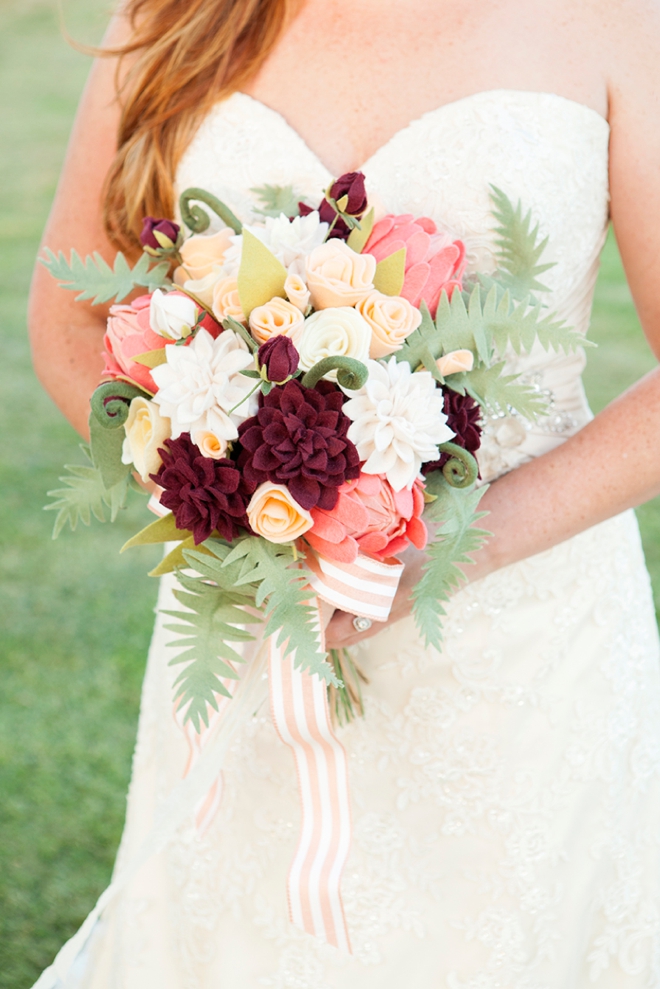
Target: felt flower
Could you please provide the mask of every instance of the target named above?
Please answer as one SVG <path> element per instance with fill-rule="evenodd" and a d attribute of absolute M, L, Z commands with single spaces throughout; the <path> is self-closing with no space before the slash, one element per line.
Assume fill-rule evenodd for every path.
<path fill-rule="evenodd" d="M 227 276 L 219 279 L 215 282 L 212 292 L 212 312 L 221 324 L 225 318 L 231 317 L 240 322 L 245 322 L 245 316 L 243 312 L 238 291 L 237 280 L 235 276 Z"/>
<path fill-rule="evenodd" d="M 472 371 L 474 364 L 474 356 L 471 350 L 461 349 L 460 350 L 452 351 L 439 358 L 436 362 L 439 372 L 445 377 L 451 374 Z"/>
<path fill-rule="evenodd" d="M 150 295 L 137 297 L 130 305 L 112 305 L 110 309 L 104 341 L 104 353 L 105 365 L 103 373 L 107 378 L 127 380 L 153 394 L 157 389 L 149 368 L 132 360 L 137 356 L 173 343 L 154 332 L 150 326 Z"/>
<path fill-rule="evenodd" d="M 258 351 L 258 363 L 263 374 L 265 373 L 267 380 L 276 384 L 283 384 L 295 374 L 299 365 L 299 354 L 290 338 L 283 335 L 278 335 L 270 338 L 266 343 L 262 344 Z"/>
<path fill-rule="evenodd" d="M 300 309 L 290 302 L 278 297 L 275 297 L 263 305 L 255 307 L 250 314 L 249 325 L 253 338 L 262 344 L 274 336 L 279 335 L 285 335 L 297 344 L 303 332 L 304 317 Z"/>
<path fill-rule="evenodd" d="M 386 362 L 368 361 L 369 379 L 360 391 L 348 393 L 353 396 L 343 407 L 343 412 L 353 421 L 347 435 L 356 444 L 364 473 L 384 474 L 395 492 L 412 487 L 424 462 L 439 459 L 438 445 L 451 439 L 453 435 L 443 411 L 445 397 L 428 371 L 413 373 L 407 361 L 397 362 L 394 356 Z"/>
<path fill-rule="evenodd" d="M 325 357 L 339 355 L 351 357 L 364 362 L 368 359 L 371 340 L 371 330 L 364 318 L 353 307 L 339 307 L 321 310 L 314 313 L 305 320 L 301 339 L 298 345 L 301 369 L 308 370 Z M 330 380 L 336 380 L 336 371 L 332 370 L 325 376 Z"/>
<path fill-rule="evenodd" d="M 253 494 L 247 509 L 248 517 L 252 531 L 273 543 L 283 543 L 296 540 L 311 528 L 313 523 L 311 514 L 297 503 L 285 485 L 266 482 L 259 486 Z"/>
<path fill-rule="evenodd" d="M 166 440 L 161 451 L 162 463 L 158 472 L 150 476 L 163 490 L 160 495 L 160 503 L 173 512 L 177 528 L 192 531 L 195 544 L 201 543 L 217 529 L 225 540 L 231 541 L 244 529 L 249 529 L 247 506 L 254 489 L 244 478 L 233 461 L 226 459 L 211 459 L 203 456 L 188 434 L 184 433 L 179 438 Z"/>
<path fill-rule="evenodd" d="M 156 288 L 151 297 L 149 316 L 151 330 L 168 340 L 175 341 L 189 336 L 196 322 L 198 314 L 198 307 L 190 297 L 182 293 L 175 291 L 166 293 Z"/>
<path fill-rule="evenodd" d="M 220 439 L 213 433 L 208 430 L 202 429 L 197 429 L 191 435 L 191 439 L 199 449 L 202 456 L 214 459 L 219 459 L 227 457 L 229 448 L 229 444 L 225 439 Z"/>
<path fill-rule="evenodd" d="M 179 235 L 180 229 L 179 225 L 169 220 L 150 217 L 145 217 L 143 221 L 143 225 L 139 240 L 143 247 L 147 247 L 157 251 L 162 248 L 168 249 L 174 247 L 177 241 Z"/>
<path fill-rule="evenodd" d="M 395 215 L 389 214 L 376 223 L 364 248 L 364 252 L 373 255 L 379 262 L 404 247 L 406 252 L 404 285 L 400 294 L 418 308 L 423 298 L 434 316 L 443 289 L 450 297 L 455 287 L 461 288 L 466 261 L 464 244 L 459 240 L 453 241 L 447 233 L 438 233 L 435 223 L 427 217 L 415 218 L 411 214 Z"/>
<path fill-rule="evenodd" d="M 185 432 L 192 433 L 202 430 L 211 432 L 221 441 L 231 441 L 238 437 L 238 425 L 251 415 L 256 406 L 256 397 L 249 398 L 255 383 L 240 371 L 254 367 L 253 359 L 242 339 L 231 330 L 226 330 L 215 340 L 202 328 L 188 346 L 169 347 L 166 352 L 168 362 L 153 369 L 152 373 L 159 390 L 154 399 L 159 405 L 162 413 L 172 420 L 172 436 L 176 438 Z"/>
<path fill-rule="evenodd" d="M 313 305 L 317 309 L 355 305 L 373 290 L 373 281 L 376 270 L 376 259 L 370 254 L 358 254 L 340 240 L 331 240 L 316 248 L 305 260 L 305 274 Z"/>
<path fill-rule="evenodd" d="M 378 359 L 389 355 L 400 349 L 406 338 L 417 329 L 421 322 L 422 316 L 419 310 L 414 308 L 408 300 L 402 297 L 389 296 L 374 290 L 355 307 L 369 325 L 371 332 L 369 355 L 372 359 Z"/>
<path fill-rule="evenodd" d="M 310 294 L 303 276 L 290 271 L 285 281 L 284 290 L 289 301 L 299 309 L 302 313 L 306 312 L 310 304 Z"/>
<path fill-rule="evenodd" d="M 350 172 L 342 175 L 333 183 L 329 191 L 329 196 L 337 202 L 346 197 L 343 212 L 358 217 L 366 210 L 367 204 L 365 185 L 365 178 L 362 172 Z M 346 240 L 351 232 L 349 227 L 341 217 L 337 218 L 337 211 L 325 197 L 318 208 L 320 219 L 331 226 L 328 237 L 331 239 Z M 311 207 L 301 202 L 299 206 L 301 215 L 305 216 L 311 212 Z"/>
<path fill-rule="evenodd" d="M 383 560 L 402 551 L 411 543 L 421 550 L 426 546 L 428 535 L 422 516 L 424 508 L 423 484 L 417 479 L 411 488 L 395 492 L 384 476 L 361 473 L 357 480 L 348 482 L 341 487 L 336 505 L 329 512 L 318 508 L 312 510 L 313 527 L 306 535 L 306 541 L 326 559 L 352 564 L 360 551 Z"/>
<path fill-rule="evenodd" d="M 338 489 L 345 481 L 359 476 L 359 457 L 354 445 L 346 438 L 350 422 L 342 412 L 343 396 L 336 386 L 322 380 L 312 390 L 293 379 L 283 386 L 274 386 L 267 396 L 260 395 L 258 413 L 239 427 L 240 442 L 243 448 L 238 462 L 247 480 L 255 486 L 267 481 L 286 485 L 297 503 L 308 511 L 315 507 L 332 508 L 336 502 Z"/>
<path fill-rule="evenodd" d="M 317 247 L 325 242 L 329 224 L 321 222 L 318 211 L 310 211 L 308 215 L 289 218 L 283 213 L 276 217 L 267 217 L 263 223 L 247 226 L 248 230 L 262 242 L 287 269 L 298 260 L 303 259 Z"/>
<path fill-rule="evenodd" d="M 171 425 L 170 420 L 161 415 L 157 404 L 140 396 L 136 396 L 131 402 L 128 417 L 124 425 L 126 435 L 123 443 L 122 454 L 122 463 L 134 465 L 135 469 L 145 482 L 151 474 L 159 469 L 161 462 L 159 449 L 171 434 Z"/>
<path fill-rule="evenodd" d="M 184 241 L 179 251 L 183 264 L 183 272 L 180 267 L 175 270 L 174 280 L 179 284 L 189 279 L 194 280 L 200 280 L 212 273 L 221 273 L 224 264 L 226 251 L 233 245 L 234 231 L 227 227 L 213 234 L 199 234 L 193 235 Z"/>
<path fill-rule="evenodd" d="M 453 431 L 454 435 L 452 442 L 462 447 L 473 454 L 480 448 L 482 431 L 481 418 L 481 407 L 468 395 L 461 395 L 448 388 L 444 392 L 444 400 L 443 411 L 447 418 L 447 426 Z M 438 459 L 425 463 L 423 469 L 425 475 L 434 470 L 441 469 L 450 458 L 448 454 L 442 454 Z"/>

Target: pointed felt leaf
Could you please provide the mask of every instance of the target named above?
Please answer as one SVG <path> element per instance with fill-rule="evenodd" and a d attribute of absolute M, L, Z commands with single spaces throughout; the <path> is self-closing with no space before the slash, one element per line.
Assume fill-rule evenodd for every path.
<path fill-rule="evenodd" d="M 291 185 L 279 186 L 266 184 L 260 187 L 255 187 L 250 190 L 256 195 L 263 205 L 261 209 L 255 209 L 254 212 L 264 216 L 277 218 L 282 214 L 290 218 L 299 216 L 299 202 L 302 198 Z"/>
<path fill-rule="evenodd" d="M 152 369 L 163 364 L 167 363 L 166 347 L 162 347 L 154 350 L 149 351 L 136 355 L 131 358 L 133 361 L 146 367 Z"/>
<path fill-rule="evenodd" d="M 57 538 L 63 528 L 68 522 L 71 529 L 75 530 L 79 521 L 86 525 L 90 524 L 92 514 L 99 522 L 105 522 L 104 506 L 109 508 L 111 521 L 115 520 L 119 512 L 125 504 L 130 474 L 111 489 L 106 489 L 99 469 L 92 465 L 91 452 L 87 446 L 80 445 L 88 461 L 88 465 L 66 465 L 64 469 L 70 473 L 60 478 L 66 487 L 49 491 L 48 496 L 54 498 L 54 502 L 44 506 L 44 510 L 57 511 L 53 532 L 53 539 Z"/>
<path fill-rule="evenodd" d="M 406 250 L 405 246 L 377 263 L 374 279 L 374 288 L 385 295 L 394 296 L 399 296 L 403 287 L 405 275 Z"/>
<path fill-rule="evenodd" d="M 125 543 L 120 550 L 121 554 L 126 550 L 135 546 L 164 543 L 174 541 L 182 540 L 193 534 L 186 530 L 177 529 L 173 513 L 169 512 L 164 516 L 157 519 L 144 528 Z"/>
<path fill-rule="evenodd" d="M 147 576 L 156 577 L 187 567 L 186 559 L 184 555 L 184 550 L 194 549 L 194 537 L 190 535 L 170 551 Z"/>
<path fill-rule="evenodd" d="M 239 296 L 243 312 L 247 318 L 254 308 L 264 304 L 277 296 L 285 298 L 284 284 L 287 276 L 286 270 L 282 264 L 262 242 L 244 227 L 241 261 L 237 279 Z"/>
<path fill-rule="evenodd" d="M 122 253 L 116 255 L 113 269 L 98 252 L 82 260 L 74 249 L 68 262 L 62 251 L 57 254 L 45 247 L 45 256 L 39 259 L 64 288 L 80 292 L 76 301 L 91 299 L 93 305 L 106 302 L 114 298 L 115 303 L 121 301 L 137 286 L 145 287 L 150 292 L 163 285 L 168 281 L 169 264 L 164 261 L 151 268 L 151 260 L 146 253 L 142 255 L 136 265 L 131 269 Z"/>
<path fill-rule="evenodd" d="M 354 228 L 349 235 L 346 242 L 349 247 L 358 254 L 362 252 L 370 236 L 373 229 L 375 218 L 375 212 L 372 207 L 365 216 L 360 220 L 360 228 Z"/>

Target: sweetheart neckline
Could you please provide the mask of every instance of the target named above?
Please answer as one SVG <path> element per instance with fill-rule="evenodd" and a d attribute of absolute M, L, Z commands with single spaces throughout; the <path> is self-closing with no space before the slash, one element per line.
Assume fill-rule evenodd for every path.
<path fill-rule="evenodd" d="M 585 111 L 604 125 L 610 131 L 609 121 L 596 110 L 584 103 L 551 92 L 517 89 L 497 88 L 476 92 L 433 108 L 414 118 L 393 134 L 370 155 L 362 164 L 357 166 L 355 171 L 365 171 L 373 161 L 389 148 L 399 139 L 433 116 L 440 116 L 446 111 L 485 98 L 501 95 L 512 97 L 537 97 L 550 98 L 568 106 Z M 308 153 L 326 173 L 331 180 L 335 174 L 330 170 L 302 136 L 289 122 L 284 115 L 264 102 L 238 89 L 226 99 L 217 105 L 218 109 L 233 100 L 242 98 L 257 106 L 265 113 L 280 122 L 283 127 L 298 140 Z"/>

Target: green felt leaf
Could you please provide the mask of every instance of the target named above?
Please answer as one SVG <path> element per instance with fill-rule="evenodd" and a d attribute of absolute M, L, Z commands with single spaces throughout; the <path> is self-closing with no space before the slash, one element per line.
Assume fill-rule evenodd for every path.
<path fill-rule="evenodd" d="M 491 200 L 493 204 L 493 214 L 497 224 L 495 229 L 496 233 L 497 256 L 499 269 L 496 277 L 511 293 L 515 299 L 525 299 L 535 291 L 548 291 L 547 287 L 538 280 L 545 271 L 553 267 L 554 263 L 539 264 L 539 259 L 547 245 L 548 239 L 539 240 L 538 224 L 532 227 L 532 214 L 530 210 L 523 215 L 521 201 L 515 206 L 503 191 L 491 184 Z"/>
<path fill-rule="evenodd" d="M 436 315 L 436 325 L 441 343 L 443 354 L 460 349 L 468 349 L 478 356 L 481 361 L 489 363 L 492 358 L 492 340 L 485 323 L 481 300 L 481 289 L 479 285 L 473 288 L 468 297 L 467 307 L 462 292 L 454 291 L 450 300 L 446 292 L 442 292 Z"/>
<path fill-rule="evenodd" d="M 243 610 L 244 605 L 254 605 L 254 588 L 249 586 L 234 587 L 241 564 L 222 567 L 230 548 L 219 540 L 209 539 L 200 548 L 183 550 L 184 565 L 196 571 L 199 577 L 178 573 L 177 578 L 183 589 L 174 592 L 180 603 L 189 610 L 164 612 L 179 621 L 165 627 L 182 637 L 170 644 L 174 647 L 186 647 L 184 652 L 171 660 L 170 665 L 186 664 L 175 681 L 177 707 L 186 707 L 185 721 L 191 720 L 198 732 L 202 722 L 208 725 L 208 707 L 218 710 L 215 694 L 230 695 L 219 678 L 237 678 L 229 663 L 242 662 L 242 657 L 229 643 L 246 642 L 255 638 L 242 626 L 259 623 L 262 619 Z"/>
<path fill-rule="evenodd" d="M 405 246 L 377 263 L 374 279 L 374 288 L 385 295 L 394 296 L 399 296 L 403 287 L 405 272 L 406 251 Z"/>
<path fill-rule="evenodd" d="M 442 354 L 442 343 L 440 334 L 431 316 L 426 302 L 422 301 L 420 307 L 422 318 L 421 324 L 411 335 L 407 337 L 402 346 L 395 354 L 396 361 L 407 361 L 413 370 L 417 369 L 420 365 L 424 365 L 438 380 L 442 381 L 434 361 Z"/>
<path fill-rule="evenodd" d="M 186 562 L 183 550 L 194 549 L 194 537 L 191 535 L 176 546 L 162 559 L 154 569 L 149 572 L 148 576 L 153 577 L 158 577 L 186 567 Z"/>
<path fill-rule="evenodd" d="M 442 619 L 446 613 L 444 604 L 466 579 L 457 564 L 471 562 L 470 555 L 478 550 L 491 533 L 474 525 L 487 513 L 477 511 L 478 504 L 485 491 L 485 487 L 469 491 L 453 489 L 438 472 L 434 472 L 427 477 L 428 489 L 437 497 L 425 510 L 424 517 L 441 524 L 435 540 L 428 545 L 426 550 L 430 558 L 423 571 L 423 575 L 413 591 L 413 617 L 426 645 L 431 645 L 440 650 L 442 642 Z"/>
<path fill-rule="evenodd" d="M 238 562 L 243 563 L 236 584 L 253 583 L 258 585 L 255 600 L 256 606 L 265 610 L 267 616 L 265 635 L 277 635 L 277 645 L 287 644 L 287 655 L 295 650 L 295 666 L 317 674 L 326 682 L 339 685 L 331 667 L 326 661 L 326 654 L 320 651 L 316 632 L 314 628 L 314 610 L 305 603 L 310 597 L 310 591 L 305 574 L 294 564 L 291 546 L 273 544 L 259 537 L 248 537 L 239 541 L 226 558 L 225 566 Z"/>
<path fill-rule="evenodd" d="M 569 326 L 564 321 L 557 318 L 538 303 L 532 304 L 530 296 L 518 302 L 514 300 L 509 290 L 502 291 L 500 287 L 494 284 L 489 289 L 483 309 L 483 321 L 497 351 L 503 356 L 507 346 L 511 346 L 518 355 L 523 351 L 529 353 L 537 340 L 546 349 L 562 350 L 566 353 L 574 351 L 579 347 L 592 346 L 591 341 L 586 341 L 583 335 Z"/>
<path fill-rule="evenodd" d="M 360 228 L 354 228 L 350 233 L 346 242 L 349 247 L 357 253 L 361 254 L 372 232 L 375 220 L 375 212 L 372 207 L 360 221 Z"/>
<path fill-rule="evenodd" d="M 299 202 L 302 198 L 291 185 L 279 186 L 266 184 L 259 187 L 253 187 L 250 191 L 254 193 L 262 203 L 262 207 L 253 211 L 263 216 L 276 218 L 283 214 L 289 218 L 293 218 L 299 215 Z"/>
<path fill-rule="evenodd" d="M 487 414 L 510 414 L 512 409 L 531 421 L 535 421 L 547 412 L 547 402 L 540 393 L 520 380 L 519 375 L 504 375 L 505 362 L 498 362 L 491 366 L 479 365 L 470 372 L 448 376 L 446 380 L 447 386 L 462 394 L 466 392 L 474 398 L 485 410 Z"/>
<path fill-rule="evenodd" d="M 59 478 L 67 486 L 47 492 L 55 500 L 43 508 L 57 512 L 52 536 L 56 539 L 68 521 L 71 530 L 75 530 L 79 521 L 86 525 L 90 525 L 92 514 L 99 522 L 105 522 L 105 508 L 110 509 L 110 520 L 115 521 L 119 511 L 125 504 L 130 474 L 125 475 L 124 479 L 110 489 L 106 489 L 99 469 L 93 465 L 89 448 L 81 444 L 81 449 L 90 463 L 87 465 L 64 465 L 69 474 Z"/>
<path fill-rule="evenodd" d="M 106 428 L 100 424 L 95 415 L 91 414 L 89 418 L 90 440 L 91 455 L 94 466 L 100 471 L 103 483 L 106 489 L 110 489 L 121 482 L 131 471 L 131 465 L 122 463 L 122 454 L 123 444 L 126 434 L 123 426 L 113 429 Z"/>
<path fill-rule="evenodd" d="M 244 325 L 230 316 L 224 319 L 222 324 L 224 329 L 230 329 L 238 335 L 246 344 L 251 353 L 255 353 L 258 349 L 259 345 L 254 339 Z M 244 374 L 249 372 L 240 372 Z"/>
<path fill-rule="evenodd" d="M 120 303 L 136 286 L 145 287 L 149 293 L 166 284 L 168 280 L 169 264 L 165 261 L 151 267 L 151 260 L 147 254 L 143 254 L 132 269 L 121 252 L 117 254 L 112 269 L 97 251 L 83 261 L 75 250 L 71 251 L 70 262 L 62 251 L 57 254 L 45 247 L 46 256 L 38 259 L 60 283 L 64 288 L 82 293 L 77 296 L 77 301 L 92 299 L 93 306 L 113 299 Z"/>
<path fill-rule="evenodd" d="M 285 297 L 284 285 L 287 275 L 286 270 L 282 264 L 262 242 L 248 230 L 244 228 L 241 261 L 237 278 L 239 298 L 243 312 L 247 318 L 253 309 L 268 302 L 274 297 Z"/>
<path fill-rule="evenodd" d="M 162 517 L 158 518 L 128 540 L 121 548 L 121 553 L 132 547 L 151 544 L 157 544 L 185 539 L 192 534 L 187 530 L 177 529 L 174 514 L 170 512 Z"/>
<path fill-rule="evenodd" d="M 167 363 L 166 346 L 136 355 L 131 358 L 134 362 L 138 363 L 150 369 L 161 365 Z"/>

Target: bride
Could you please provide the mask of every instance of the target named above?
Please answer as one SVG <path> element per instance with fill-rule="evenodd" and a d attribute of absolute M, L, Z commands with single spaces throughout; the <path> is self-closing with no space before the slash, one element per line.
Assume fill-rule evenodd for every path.
<path fill-rule="evenodd" d="M 486 421 L 479 456 L 491 539 L 465 570 L 468 582 L 449 603 L 442 654 L 422 647 L 409 616 L 408 594 L 424 558 L 408 555 L 406 576 L 388 625 L 357 632 L 349 615 L 337 612 L 328 626 L 329 643 L 351 646 L 368 676 L 365 717 L 337 731 L 349 758 L 353 839 L 342 888 L 353 953 L 338 951 L 289 924 L 284 889 L 300 820 L 294 766 L 263 705 L 241 725 L 223 769 L 221 802 L 202 822 L 192 814 L 39 981 L 39 987 L 102 989 L 395 989 L 551 989 L 660 987 L 660 688 L 658 635 L 633 507 L 660 493 L 660 379 L 654 371 L 593 419 L 579 381 L 584 357 L 537 350 L 509 362 L 550 400 L 550 414 L 532 428 L 514 416 Z M 370 194 L 387 212 L 426 215 L 466 243 L 471 269 L 492 267 L 494 246 L 488 192 L 491 182 L 528 208 L 548 240 L 547 304 L 586 333 L 600 249 L 611 217 L 638 312 L 651 345 L 660 355 L 660 295 L 656 268 L 660 247 L 660 128 L 658 124 L 660 9 L 648 0 L 493 0 L 285 0 L 128 0 L 106 38 L 110 56 L 97 61 L 85 92 L 44 242 L 56 250 L 135 249 L 142 215 L 172 216 L 178 192 L 197 185 L 222 198 L 243 221 L 255 216 L 255 186 L 289 183 L 312 202 L 336 175 L 360 168 Z M 100 379 L 103 312 L 75 304 L 37 267 L 30 320 L 36 368 L 45 386 L 80 433 L 86 432 L 87 399 Z M 189 743 L 171 715 L 169 635 L 159 617 L 149 657 L 119 870 L 134 857 L 163 801 L 183 776 Z M 172 608 L 171 585 L 163 579 L 159 604 Z"/>

